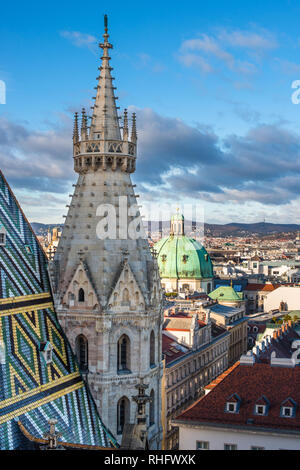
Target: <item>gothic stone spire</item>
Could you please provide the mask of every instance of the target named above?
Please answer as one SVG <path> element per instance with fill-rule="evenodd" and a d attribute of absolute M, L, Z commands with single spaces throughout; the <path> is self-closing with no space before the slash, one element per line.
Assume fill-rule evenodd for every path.
<path fill-rule="evenodd" d="M 103 51 L 101 59 L 100 73 L 98 78 L 97 92 L 94 98 L 93 113 L 91 119 L 90 131 L 88 132 L 85 117 L 83 117 L 84 127 L 83 132 L 81 132 L 81 141 L 77 137 L 74 141 L 74 148 L 73 152 L 74 160 L 74 168 L 77 173 L 84 174 L 89 171 L 104 170 L 111 167 L 114 171 L 118 168 L 126 172 L 131 173 L 135 171 L 136 148 L 136 129 L 135 116 L 133 116 L 133 127 L 130 140 L 128 134 L 127 112 L 124 124 L 123 139 L 121 136 L 118 113 L 116 103 L 117 98 L 114 93 L 113 78 L 111 75 L 112 68 L 110 62 L 109 50 L 113 48 L 112 44 L 108 41 L 109 37 L 107 25 L 107 17 L 105 14 L 103 42 L 98 45 Z"/>

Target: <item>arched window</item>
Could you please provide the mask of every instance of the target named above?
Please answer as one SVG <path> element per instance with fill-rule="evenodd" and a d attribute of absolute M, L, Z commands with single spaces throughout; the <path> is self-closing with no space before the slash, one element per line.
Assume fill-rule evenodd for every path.
<path fill-rule="evenodd" d="M 79 335 L 76 339 L 75 344 L 75 348 L 76 354 L 79 364 L 80 370 L 85 373 L 88 369 L 88 342 L 87 338 L 83 335 Z"/>
<path fill-rule="evenodd" d="M 124 426 L 126 422 L 129 422 L 130 416 L 130 404 L 128 398 L 124 396 L 118 401 L 117 408 L 117 432 L 118 434 L 122 434 Z"/>
<path fill-rule="evenodd" d="M 118 360 L 117 365 L 118 371 L 130 371 L 130 341 L 127 335 L 122 335 L 118 342 Z"/>
<path fill-rule="evenodd" d="M 150 367 L 153 367 L 155 364 L 155 338 L 153 330 L 152 329 L 150 336 Z"/>
<path fill-rule="evenodd" d="M 126 287 L 123 291 L 122 300 L 124 302 L 128 302 L 129 300 L 129 292 L 127 288 Z"/>
<path fill-rule="evenodd" d="M 152 388 L 150 395 L 151 400 L 150 403 L 149 421 L 149 425 L 152 426 L 154 424 L 155 416 L 155 398 L 154 391 Z"/>
<path fill-rule="evenodd" d="M 80 302 L 84 302 L 85 300 L 85 294 L 83 289 L 81 288 L 80 287 L 78 294 L 78 301 Z"/>

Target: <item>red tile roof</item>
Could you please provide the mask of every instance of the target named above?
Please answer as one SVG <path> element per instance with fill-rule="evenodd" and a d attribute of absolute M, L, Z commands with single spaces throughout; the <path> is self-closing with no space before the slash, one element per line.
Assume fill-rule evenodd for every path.
<path fill-rule="evenodd" d="M 230 373 L 206 395 L 201 398 L 178 417 L 175 421 L 213 424 L 220 425 L 240 426 L 252 428 L 270 428 L 274 429 L 300 431 L 300 367 L 289 368 L 285 367 L 273 367 L 269 364 L 259 363 L 250 366 L 237 363 Z M 297 404 L 295 417 L 289 418 L 279 416 L 281 406 L 287 398 L 292 398 Z M 225 412 L 225 405 L 228 397 L 235 393 L 241 398 L 239 413 L 231 413 Z M 269 402 L 269 408 L 266 416 L 259 416 L 254 414 L 254 406 L 263 395 Z"/>
<path fill-rule="evenodd" d="M 250 283 L 245 287 L 244 291 L 263 291 L 270 292 L 281 286 L 281 284 L 262 284 Z"/>

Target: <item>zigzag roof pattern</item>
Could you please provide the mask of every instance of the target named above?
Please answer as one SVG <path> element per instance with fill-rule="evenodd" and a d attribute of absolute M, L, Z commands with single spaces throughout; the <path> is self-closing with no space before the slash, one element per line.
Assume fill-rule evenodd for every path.
<path fill-rule="evenodd" d="M 61 444 L 99 448 L 118 447 L 116 440 L 102 422 L 91 394 L 80 374 L 78 364 L 55 313 L 47 269 L 47 260 L 32 229 L 0 169 L 0 227 L 5 227 L 6 237 L 5 245 L 0 246 L 0 449 L 23 449 L 34 448 L 44 437 L 49 430 L 49 419 L 57 419 L 56 431 L 61 433 Z M 48 342 L 51 346 L 51 361 L 47 360 L 43 349 Z"/>

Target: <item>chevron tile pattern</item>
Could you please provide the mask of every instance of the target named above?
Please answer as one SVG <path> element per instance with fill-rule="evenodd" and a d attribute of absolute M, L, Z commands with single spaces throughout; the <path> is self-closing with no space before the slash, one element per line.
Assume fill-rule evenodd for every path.
<path fill-rule="evenodd" d="M 4 226 L 6 233 L 6 241 L 4 246 L 0 246 L 0 449 L 23 449 L 32 448 L 33 444 L 21 431 L 22 426 L 33 438 L 41 439 L 49 430 L 49 419 L 57 419 L 56 430 L 62 434 L 61 442 L 102 447 L 118 447 L 116 440 L 102 423 L 91 395 L 81 377 L 76 359 L 59 323 L 54 309 L 47 269 L 47 262 L 43 252 L 29 224 L 3 175 L 0 170 L 0 228 Z M 51 344 L 52 356 L 51 361 L 46 361 L 43 351 L 45 344 Z"/>

